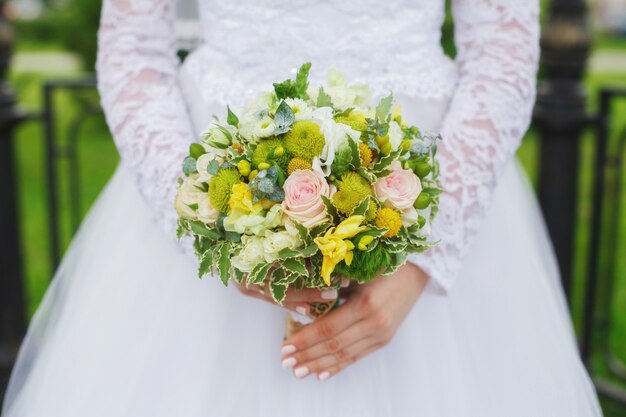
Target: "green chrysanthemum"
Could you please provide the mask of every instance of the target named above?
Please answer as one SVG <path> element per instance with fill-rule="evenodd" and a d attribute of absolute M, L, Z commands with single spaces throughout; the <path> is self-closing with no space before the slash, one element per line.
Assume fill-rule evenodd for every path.
<path fill-rule="evenodd" d="M 310 161 L 316 156 L 320 155 L 325 144 L 325 140 L 318 124 L 311 121 L 303 120 L 293 124 L 290 131 L 285 134 L 284 143 L 287 150 L 294 155 Z"/>
<path fill-rule="evenodd" d="M 342 191 L 340 190 L 333 194 L 332 199 L 333 204 L 339 212 L 346 217 L 351 215 L 353 211 L 361 202 L 365 197 L 360 194 L 347 190 Z"/>
<path fill-rule="evenodd" d="M 286 170 L 291 158 L 288 152 L 284 152 L 281 156 L 276 156 L 276 149 L 282 147 L 284 150 L 285 145 L 282 140 L 275 138 L 271 138 L 259 142 L 253 153 L 252 160 L 253 164 L 258 167 L 262 163 L 271 163 L 274 161 L 284 170 Z M 272 160 L 268 159 L 273 149 L 274 155 Z"/>
<path fill-rule="evenodd" d="M 340 262 L 336 267 L 335 272 L 339 275 L 353 279 L 360 283 L 369 281 L 375 278 L 387 267 L 392 264 L 391 254 L 379 244 L 369 252 L 365 252 L 358 250 L 353 251 L 354 256 L 350 265 L 346 265 L 345 262 Z"/>
<path fill-rule="evenodd" d="M 360 112 L 352 111 L 349 115 L 336 117 L 335 121 L 339 123 L 345 124 L 349 126 L 353 129 L 360 132 L 366 131 L 368 126 L 367 121 L 364 115 Z"/>
<path fill-rule="evenodd" d="M 342 177 L 340 181 L 337 181 L 337 186 L 340 191 L 349 191 L 354 193 L 360 196 L 362 200 L 366 196 L 371 194 L 371 188 L 369 182 L 359 174 L 356 172 L 350 171 L 352 172 L 346 172 Z"/>
<path fill-rule="evenodd" d="M 227 168 L 223 169 L 220 169 L 216 175 L 212 177 L 209 183 L 209 196 L 211 205 L 221 212 L 226 212 L 228 207 L 228 201 L 231 194 L 232 186 L 240 182 L 240 172 L 235 168 Z"/>

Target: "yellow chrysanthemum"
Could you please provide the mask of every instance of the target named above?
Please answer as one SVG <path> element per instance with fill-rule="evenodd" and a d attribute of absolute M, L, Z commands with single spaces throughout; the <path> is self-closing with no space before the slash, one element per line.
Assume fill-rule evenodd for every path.
<path fill-rule="evenodd" d="M 361 163 L 364 167 L 368 167 L 372 163 L 373 159 L 373 153 L 370 147 L 361 141 L 358 145 Z"/>
<path fill-rule="evenodd" d="M 260 202 L 254 203 L 252 201 L 252 193 L 247 184 L 241 182 L 232 186 L 230 197 L 228 201 L 228 205 L 231 210 L 238 210 L 245 214 L 256 213 L 260 212 L 263 208 L 263 206 Z"/>
<path fill-rule="evenodd" d="M 338 226 L 328 229 L 324 236 L 320 236 L 314 239 L 315 242 L 323 256 L 321 275 L 326 285 L 331 285 L 330 276 L 339 262 L 344 261 L 348 265 L 352 264 L 354 245 L 349 239 L 354 237 L 359 233 L 368 229 L 367 226 L 360 226 L 365 216 L 354 215 L 343 221 Z"/>
<path fill-rule="evenodd" d="M 311 161 L 315 157 L 320 155 L 325 144 L 325 140 L 318 123 L 306 120 L 296 122 L 292 125 L 291 130 L 285 134 L 284 143 L 287 150 L 295 156 Z"/>
<path fill-rule="evenodd" d="M 232 190 L 232 186 L 240 182 L 240 172 L 235 168 L 227 168 L 225 169 L 220 169 L 216 175 L 212 177 L 209 183 L 209 196 L 211 205 L 221 212 L 226 212 L 228 207 L 228 203 Z"/>
<path fill-rule="evenodd" d="M 362 113 L 355 111 L 351 111 L 349 115 L 345 116 L 340 116 L 334 119 L 338 123 L 345 124 L 349 126 L 353 129 L 357 131 L 362 132 L 367 130 L 367 121 L 365 117 Z"/>
<path fill-rule="evenodd" d="M 289 176 L 290 175 L 294 172 L 299 169 L 304 170 L 313 168 L 312 167 L 312 165 L 310 161 L 300 157 L 295 157 L 289 162 L 287 170 Z"/>
<path fill-rule="evenodd" d="M 368 222 L 374 220 L 378 211 L 379 207 L 377 203 L 373 200 L 371 198 L 367 210 L 365 214 L 365 220 Z"/>
<path fill-rule="evenodd" d="M 395 237 L 399 232 L 402 226 L 402 220 L 400 214 L 396 211 L 390 208 L 381 208 L 376 215 L 375 223 L 378 228 L 383 228 L 388 230 L 384 235 L 385 238 Z"/>

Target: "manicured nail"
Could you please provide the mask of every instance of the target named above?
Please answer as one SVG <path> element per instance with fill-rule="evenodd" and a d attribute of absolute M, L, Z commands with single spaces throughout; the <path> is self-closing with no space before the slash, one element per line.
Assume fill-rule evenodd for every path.
<path fill-rule="evenodd" d="M 340 298 L 339 301 L 339 305 L 341 305 L 345 303 L 347 301 L 346 298 Z"/>
<path fill-rule="evenodd" d="M 297 362 L 297 361 L 294 357 L 290 357 L 285 359 L 282 361 L 282 367 L 285 368 L 290 368 L 294 366 Z"/>
<path fill-rule="evenodd" d="M 318 377 L 319 381 L 324 381 L 330 377 L 330 373 L 327 371 L 325 371 L 319 374 L 318 373 Z"/>
<path fill-rule="evenodd" d="M 290 344 L 286 345 L 284 345 L 281 349 L 281 353 L 287 355 L 285 354 L 290 354 L 295 352 L 296 351 L 296 347 L 294 345 Z"/>
<path fill-rule="evenodd" d="M 296 310 L 296 312 L 302 315 L 307 315 L 307 309 L 305 307 L 301 306 L 297 306 L 295 310 Z"/>
<path fill-rule="evenodd" d="M 302 378 L 309 374 L 309 370 L 307 367 L 303 366 L 304 367 L 299 367 L 295 369 L 294 374 L 297 378 Z"/>
<path fill-rule="evenodd" d="M 349 286 L 350 284 L 350 280 L 347 278 L 343 278 L 340 285 L 343 288 L 345 288 Z"/>
<path fill-rule="evenodd" d="M 321 294 L 322 299 L 331 300 L 336 299 L 338 295 L 338 293 L 336 289 L 330 289 L 323 291 Z"/>

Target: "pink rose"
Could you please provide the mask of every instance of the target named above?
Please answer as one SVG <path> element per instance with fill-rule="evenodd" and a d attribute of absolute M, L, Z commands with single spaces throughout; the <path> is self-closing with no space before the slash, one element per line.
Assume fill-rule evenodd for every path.
<path fill-rule="evenodd" d="M 299 222 L 308 228 L 312 227 L 324 221 L 327 215 L 326 208 L 321 198 L 323 196 L 330 197 L 330 188 L 324 176 L 316 171 L 310 170 L 295 170 L 286 180 L 283 187 L 285 193 L 285 197 L 282 204 L 283 212 L 293 219 Z"/>
<path fill-rule="evenodd" d="M 422 190 L 420 179 L 414 174 L 412 170 L 407 169 L 403 169 L 399 161 L 393 161 L 390 166 L 392 171 L 388 176 L 378 179 L 373 186 L 374 192 L 377 198 L 383 202 L 385 206 L 402 210 L 411 208 Z"/>

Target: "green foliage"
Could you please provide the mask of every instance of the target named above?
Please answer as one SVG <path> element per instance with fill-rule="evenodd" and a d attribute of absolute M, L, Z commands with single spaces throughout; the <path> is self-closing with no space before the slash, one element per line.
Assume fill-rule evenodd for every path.
<path fill-rule="evenodd" d="M 360 283 L 369 281 L 375 278 L 392 263 L 391 255 L 379 244 L 372 249 L 366 252 L 358 250 L 354 250 L 354 257 L 350 266 L 346 265 L 345 262 L 340 262 L 336 267 L 336 274 L 348 277 Z"/>
<path fill-rule="evenodd" d="M 278 99 L 295 98 L 308 99 L 309 97 L 306 91 L 308 87 L 308 76 L 311 65 L 311 63 L 305 63 L 300 67 L 295 80 L 288 79 L 280 83 L 275 83 L 273 84 L 276 95 Z"/>
<path fill-rule="evenodd" d="M 295 120 L 295 115 L 293 111 L 289 105 L 283 100 L 279 105 L 276 111 L 274 120 L 276 125 L 276 130 L 275 128 L 274 135 L 284 134 L 289 131 L 291 127 Z"/>

